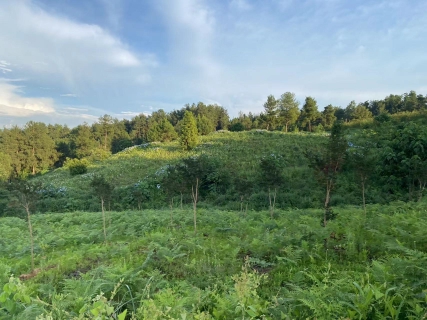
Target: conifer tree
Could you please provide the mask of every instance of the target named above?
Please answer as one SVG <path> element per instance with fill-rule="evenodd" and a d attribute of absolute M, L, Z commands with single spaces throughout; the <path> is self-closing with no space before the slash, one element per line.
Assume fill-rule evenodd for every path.
<path fill-rule="evenodd" d="M 194 148 L 198 143 L 198 131 L 196 122 L 195 118 L 191 112 L 190 111 L 186 111 L 184 115 L 184 117 L 181 124 L 180 143 L 180 144 L 184 150 L 190 150 Z"/>
<path fill-rule="evenodd" d="M 267 130 L 274 130 L 277 120 L 277 116 L 278 112 L 277 107 L 277 102 L 278 102 L 273 95 L 268 95 L 267 100 L 264 104 L 265 113 L 265 117 L 267 126 Z"/>
<path fill-rule="evenodd" d="M 316 119 L 318 115 L 318 108 L 317 103 L 315 99 L 311 97 L 307 97 L 301 111 L 301 121 L 303 125 L 304 126 L 308 125 L 308 131 L 311 132 L 312 130 L 312 125 L 313 123 Z"/>
<path fill-rule="evenodd" d="M 287 132 L 290 125 L 294 124 L 297 120 L 300 113 L 299 107 L 299 103 L 295 97 L 295 93 L 287 92 L 283 94 L 278 102 L 279 106 L 279 113 L 281 122 L 285 125 L 285 132 Z"/>

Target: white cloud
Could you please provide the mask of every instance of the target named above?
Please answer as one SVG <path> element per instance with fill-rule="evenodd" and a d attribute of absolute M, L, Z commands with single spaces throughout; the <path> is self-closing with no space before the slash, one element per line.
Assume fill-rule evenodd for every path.
<path fill-rule="evenodd" d="M 177 0 L 173 1 L 161 0 L 157 2 L 160 4 L 159 9 L 163 15 L 172 37 L 172 46 L 171 50 L 174 57 L 174 67 L 176 67 L 178 72 L 185 72 L 188 74 L 204 77 L 217 77 L 220 71 L 220 66 L 213 56 L 212 47 L 215 34 L 215 18 L 214 11 L 208 6 L 204 0 Z"/>
<path fill-rule="evenodd" d="M 61 94 L 61 97 L 74 97 L 74 98 L 78 96 L 77 94 L 72 93 L 69 93 L 65 94 Z"/>
<path fill-rule="evenodd" d="M 3 82 L 0 82 L 0 115 L 5 116 L 23 117 L 38 114 L 47 114 L 55 112 L 54 103 L 52 99 L 48 98 L 28 98 L 20 96 L 20 87 Z"/>
<path fill-rule="evenodd" d="M 12 69 L 10 69 L 10 63 L 6 62 L 8 61 L 0 60 L 0 70 L 3 74 L 4 73 L 12 72 Z"/>
<path fill-rule="evenodd" d="M 30 1 L 17 0 L 13 1 L 0 0 L 0 20 L 2 24 L 0 35 L 1 58 L 7 61 L 15 66 L 16 72 L 28 74 L 46 83 L 59 84 L 74 91 L 80 87 L 87 88 L 88 84 L 94 85 L 108 81 L 113 81 L 125 73 L 128 77 L 132 77 L 133 73 L 142 74 L 150 74 L 148 69 L 156 65 L 156 59 L 152 54 L 146 53 L 135 54 L 119 39 L 98 25 L 77 22 L 63 16 L 52 14 L 42 10 Z M 9 64 L 0 61 L 0 70 L 10 69 Z"/>

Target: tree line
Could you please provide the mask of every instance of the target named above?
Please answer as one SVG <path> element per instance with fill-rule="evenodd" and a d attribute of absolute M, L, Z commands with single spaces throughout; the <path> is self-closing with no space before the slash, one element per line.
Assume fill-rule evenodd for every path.
<path fill-rule="evenodd" d="M 427 109 L 427 97 L 411 91 L 402 95 L 389 95 L 385 99 L 368 101 L 357 104 L 354 100 L 345 108 L 328 105 L 320 112 L 316 99 L 308 96 L 301 108 L 293 93 L 287 92 L 276 98 L 272 95 L 268 96 L 264 106 L 264 111 L 258 114 L 250 114 L 239 113 L 238 117 L 231 120 L 226 109 L 218 105 L 188 104 L 181 109 L 167 113 L 163 110 L 154 111 L 151 115 L 140 114 L 130 119 L 119 120 L 109 115 L 102 116 L 92 125 L 85 123 L 71 129 L 65 125 L 53 124 L 30 121 L 23 128 L 16 126 L 0 130 L 0 180 L 16 177 L 24 178 L 57 167 L 61 167 L 67 159 L 78 159 L 101 160 L 128 147 L 154 141 L 166 142 L 178 139 L 183 129 L 184 116 L 187 111 L 194 116 L 197 135 L 205 135 L 218 130 L 239 131 L 257 129 L 289 131 L 318 131 L 330 130 L 337 120 L 349 122 L 385 116 L 403 112 L 422 111 Z M 191 145 L 195 144 L 194 130 L 187 127 L 186 139 Z M 189 149 L 189 145 L 184 144 L 184 149 Z"/>
<path fill-rule="evenodd" d="M 279 98 L 269 95 L 263 106 L 264 111 L 259 114 L 247 113 L 249 114 L 240 113 L 239 116 L 231 120 L 229 128 L 232 131 L 239 131 L 255 129 L 280 130 L 287 132 L 303 130 L 306 131 L 330 131 L 335 121 L 339 121 L 350 122 L 371 119 L 374 117 L 407 112 L 422 111 L 427 110 L 427 95 L 425 96 L 418 94 L 414 91 L 401 95 L 390 95 L 381 100 L 373 100 L 357 103 L 353 100 L 344 108 L 330 104 L 325 107 L 323 111 L 319 111 L 319 107 L 315 98 L 311 97 L 306 98 L 300 109 L 300 103 L 296 98 L 294 93 L 288 92 L 282 94 Z"/>

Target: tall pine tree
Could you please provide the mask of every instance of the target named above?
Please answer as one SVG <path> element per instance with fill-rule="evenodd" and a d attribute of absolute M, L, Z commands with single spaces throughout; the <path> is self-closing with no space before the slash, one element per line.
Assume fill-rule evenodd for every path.
<path fill-rule="evenodd" d="M 189 111 L 185 111 L 184 117 L 181 124 L 180 143 L 180 144 L 184 150 L 190 150 L 194 148 L 198 143 L 198 131 L 196 122 L 195 118 L 191 112 Z"/>

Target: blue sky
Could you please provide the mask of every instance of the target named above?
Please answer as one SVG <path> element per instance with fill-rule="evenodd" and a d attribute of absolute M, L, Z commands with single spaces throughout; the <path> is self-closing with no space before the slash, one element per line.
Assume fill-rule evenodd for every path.
<path fill-rule="evenodd" d="M 220 104 L 229 110 L 230 116 L 235 116 L 240 112 L 260 112 L 268 94 L 278 96 L 287 91 L 294 92 L 301 103 L 309 95 L 317 99 L 320 109 L 329 104 L 345 107 L 352 99 L 360 102 L 415 90 L 423 95 L 427 92 L 427 2 L 423 0 L 352 0 L 128 0 L 0 0 L 0 126 L 21 125 L 30 120 L 76 125 L 85 121 L 90 123 L 106 113 L 119 118 L 129 118 L 138 113 L 148 113 L 161 108 L 167 111 L 180 108 L 185 104 L 201 101 Z"/>

